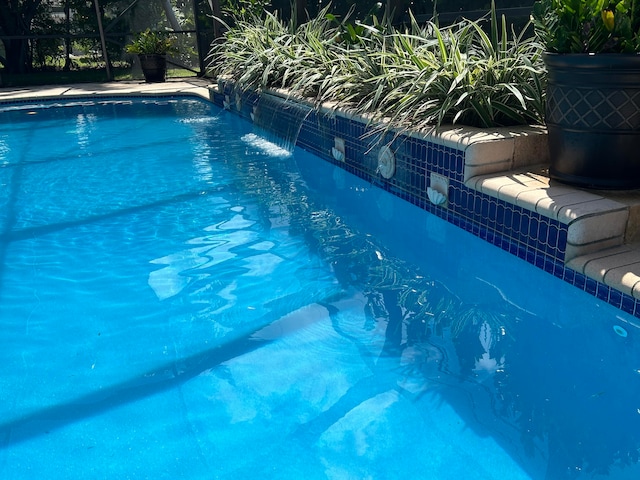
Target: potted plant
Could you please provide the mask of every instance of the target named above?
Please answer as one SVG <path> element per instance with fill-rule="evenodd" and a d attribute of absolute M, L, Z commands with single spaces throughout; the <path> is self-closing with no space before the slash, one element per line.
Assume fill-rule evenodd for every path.
<path fill-rule="evenodd" d="M 126 52 L 138 55 L 145 80 L 148 83 L 165 81 L 167 68 L 166 59 L 167 54 L 175 53 L 175 38 L 164 32 L 158 32 L 148 29 L 136 35 L 135 39 L 125 47 Z"/>
<path fill-rule="evenodd" d="M 551 164 L 550 177 L 576 186 L 607 189 L 634 189 L 640 187 L 640 54 L 640 39 L 638 34 L 640 27 L 640 0 L 539 0 L 534 4 L 533 17 L 537 36 L 543 42 L 545 49 L 544 60 L 548 73 L 546 117 Z"/>

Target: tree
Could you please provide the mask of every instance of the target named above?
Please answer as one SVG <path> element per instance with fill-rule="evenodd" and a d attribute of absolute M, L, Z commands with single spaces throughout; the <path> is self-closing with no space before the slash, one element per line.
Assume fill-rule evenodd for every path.
<path fill-rule="evenodd" d="M 0 33 L 5 51 L 5 57 L 0 59 L 4 66 L 6 72 L 12 74 L 21 73 L 25 73 L 31 70 L 32 66 L 32 62 L 29 37 L 31 33 L 31 28 L 32 22 L 43 0 L 5 0 L 0 3 Z"/>
<path fill-rule="evenodd" d="M 57 18 L 53 15 L 53 6 L 51 2 L 43 1 L 31 23 L 30 31 L 33 36 L 29 41 L 31 64 L 37 68 L 44 69 L 60 60 L 64 58 L 63 41 L 61 37 L 65 34 L 65 27 L 63 19 Z M 61 38 L 55 38 L 57 34 Z"/>

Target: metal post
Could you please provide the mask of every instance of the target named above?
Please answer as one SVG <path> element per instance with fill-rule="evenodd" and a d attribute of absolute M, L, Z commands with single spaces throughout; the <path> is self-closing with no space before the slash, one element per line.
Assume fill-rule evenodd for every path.
<path fill-rule="evenodd" d="M 99 0 L 94 0 L 94 2 L 99 30 L 103 57 L 105 61 L 107 77 L 108 81 L 112 81 L 113 77 L 111 71 L 109 60 L 107 52 L 105 36 L 102 21 L 101 15 L 100 11 Z"/>
<path fill-rule="evenodd" d="M 198 55 L 199 69 L 198 77 L 204 75 L 205 71 L 205 52 L 202 51 L 203 49 L 201 34 L 201 30 L 200 23 L 199 19 L 201 11 L 200 9 L 199 0 L 193 0 L 192 3 L 194 14 L 194 21 L 196 40 L 197 51 Z"/>
<path fill-rule="evenodd" d="M 213 27 L 214 29 L 214 41 L 218 41 L 218 39 L 222 36 L 222 32 L 221 25 L 218 19 L 222 19 L 222 12 L 220 2 L 220 0 L 208 0 L 210 6 L 214 17 Z"/>

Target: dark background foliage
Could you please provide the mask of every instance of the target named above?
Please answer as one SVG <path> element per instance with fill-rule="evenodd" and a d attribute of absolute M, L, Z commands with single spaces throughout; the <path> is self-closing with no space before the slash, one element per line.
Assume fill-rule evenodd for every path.
<path fill-rule="evenodd" d="M 0 85 L 14 84 L 7 80 L 13 75 L 26 75 L 46 71 L 70 72 L 76 70 L 105 68 L 94 0 L 2 0 L 0 6 Z M 422 22 L 429 20 L 436 7 L 442 23 L 451 22 L 462 16 L 477 18 L 490 9 L 490 0 L 439 0 L 435 6 L 433 0 L 390 0 L 379 2 L 372 0 L 334 0 L 330 2 L 319 0 L 175 0 L 168 0 L 181 24 L 182 51 L 176 58 L 195 74 L 204 74 L 203 59 L 215 37 L 221 34 L 219 24 L 213 21 L 215 7 L 220 6 L 220 16 L 229 21 L 235 15 L 267 11 L 276 12 L 281 19 L 288 20 L 293 16 L 299 22 L 312 18 L 330 3 L 330 11 L 340 19 L 350 14 L 349 21 L 364 20 L 374 12 L 380 19 L 384 12 L 393 12 L 392 18 L 395 25 L 400 25 L 407 20 L 409 10 Z M 123 65 L 130 70 L 133 64 L 131 59 L 123 54 L 126 43 L 135 33 L 149 28 L 153 30 L 171 30 L 172 26 L 163 8 L 164 0 L 99 0 L 101 17 L 106 33 L 106 47 L 110 67 Z M 496 0 L 498 10 L 524 6 L 524 10 L 508 13 L 510 20 L 527 19 L 534 0 Z"/>

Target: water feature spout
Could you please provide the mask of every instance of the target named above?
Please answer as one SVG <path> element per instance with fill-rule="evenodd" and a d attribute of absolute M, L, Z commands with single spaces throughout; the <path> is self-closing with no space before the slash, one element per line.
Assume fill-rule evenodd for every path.
<path fill-rule="evenodd" d="M 393 152 L 389 146 L 383 146 L 380 150 L 378 154 L 378 165 L 376 171 L 376 175 L 381 175 L 384 179 L 388 179 L 392 178 L 395 173 L 396 165 L 395 156 Z"/>
<path fill-rule="evenodd" d="M 260 130 L 260 134 L 267 136 L 269 140 L 288 151 L 292 152 L 296 144 L 303 122 L 312 110 L 311 107 L 287 100 L 278 96 L 262 93 L 252 112 L 252 118 L 255 126 Z"/>
<path fill-rule="evenodd" d="M 448 178 L 442 175 L 432 172 L 430 176 L 430 185 L 427 189 L 427 196 L 432 204 L 438 206 L 446 206 L 448 201 L 448 196 L 449 182 Z"/>
<path fill-rule="evenodd" d="M 332 157 L 336 160 L 340 162 L 344 162 L 346 157 L 345 152 L 345 140 L 336 136 L 334 139 L 334 146 L 331 150 Z"/>
<path fill-rule="evenodd" d="M 432 204 L 440 206 L 446 203 L 447 199 L 445 195 L 431 187 L 427 187 L 427 193 L 428 197 Z"/>

